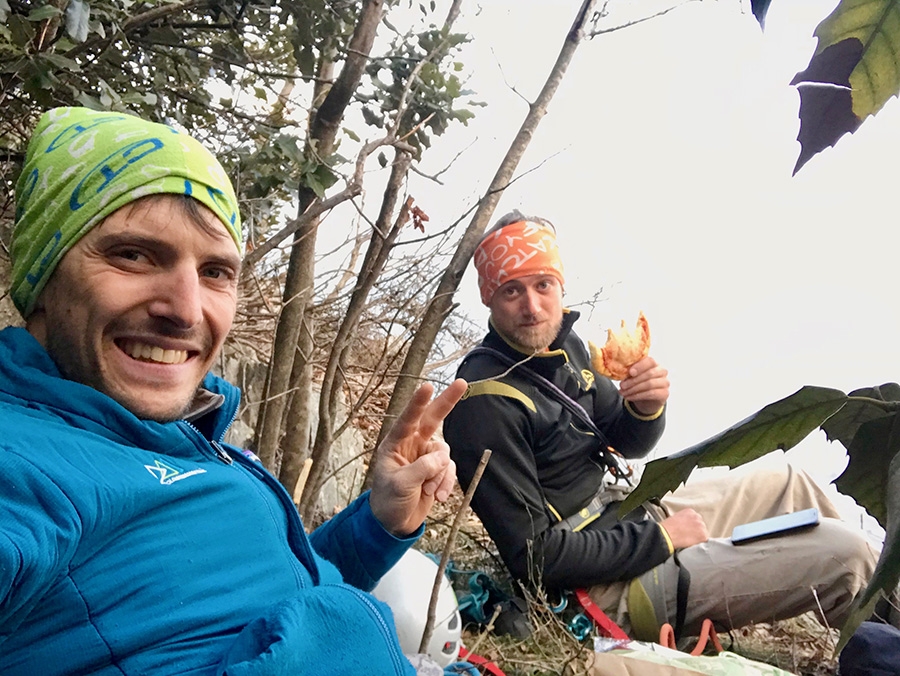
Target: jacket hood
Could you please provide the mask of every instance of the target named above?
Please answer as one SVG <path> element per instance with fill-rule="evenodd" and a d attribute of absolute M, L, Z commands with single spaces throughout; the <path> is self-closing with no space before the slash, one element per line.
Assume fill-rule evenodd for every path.
<path fill-rule="evenodd" d="M 90 387 L 63 377 L 52 359 L 43 347 L 25 328 L 10 327 L 0 331 L 0 403 L 7 401 L 54 416 L 75 427 L 88 430 L 119 442 L 165 449 L 172 441 L 173 427 L 180 422 L 161 423 L 139 418 L 108 396 Z M 201 385 L 213 393 L 225 396 L 223 404 L 202 418 L 202 424 L 194 424 L 211 440 L 220 441 L 235 417 L 240 398 L 240 390 L 218 377 L 208 373 Z"/>

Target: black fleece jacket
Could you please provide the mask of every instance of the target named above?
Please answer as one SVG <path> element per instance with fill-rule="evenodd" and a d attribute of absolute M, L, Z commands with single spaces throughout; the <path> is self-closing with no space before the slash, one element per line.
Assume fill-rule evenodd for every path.
<path fill-rule="evenodd" d="M 651 420 L 643 419 L 626 405 L 613 382 L 591 370 L 587 349 L 571 328 L 580 313 L 566 311 L 560 332 L 549 351 L 535 356 L 500 379 L 485 381 L 510 369 L 491 355 L 477 354 L 465 358 L 457 373 L 471 384 L 468 391 L 445 420 L 443 430 L 464 489 L 468 487 L 485 448 L 493 452 L 471 504 L 489 533 L 511 573 L 520 581 L 538 583 L 549 589 L 569 589 L 630 579 L 665 561 L 672 552 L 663 531 L 655 522 L 620 522 L 606 529 L 588 527 L 578 532 L 550 528 L 557 522 L 584 507 L 598 491 L 606 469 L 597 458 L 599 441 L 556 400 L 520 373 L 520 369 L 532 368 L 582 405 L 613 447 L 627 458 L 643 457 L 655 446 L 664 429 L 664 413 Z M 482 343 L 519 361 L 528 357 L 511 346 L 492 326 Z"/>

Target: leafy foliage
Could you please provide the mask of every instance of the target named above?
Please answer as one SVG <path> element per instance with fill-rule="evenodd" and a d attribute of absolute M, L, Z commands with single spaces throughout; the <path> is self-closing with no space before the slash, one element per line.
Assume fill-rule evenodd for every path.
<path fill-rule="evenodd" d="M 432 28 L 408 39 L 396 37 L 386 58 L 372 60 L 367 70 L 372 86 L 369 94 L 361 96 L 364 105 L 362 111 L 366 123 L 377 128 L 384 128 L 392 115 L 399 107 L 407 85 L 417 65 L 430 55 L 438 55 L 437 59 L 427 62 L 418 72 L 413 89 L 413 98 L 408 103 L 400 133 L 419 152 L 430 146 L 430 132 L 436 136 L 441 135 L 452 121 L 467 123 L 475 113 L 467 109 L 454 109 L 453 102 L 472 93 L 464 88 L 458 74 L 463 65 L 448 58 L 453 50 L 468 40 L 464 34 L 449 34 L 442 30 Z M 450 61 L 448 69 L 441 69 L 438 64 L 445 59 Z M 470 100 L 469 105 L 480 105 Z"/>
<path fill-rule="evenodd" d="M 797 74 L 791 82 L 799 87 L 801 100 L 799 140 L 801 144 L 801 151 L 794 169 L 794 174 L 815 154 L 834 144 L 844 134 L 854 132 L 867 117 L 878 112 L 889 98 L 897 95 L 900 88 L 900 2 L 896 0 L 842 0 L 833 11 L 815 30 L 818 45 L 807 69 Z"/>
<path fill-rule="evenodd" d="M 676 488 L 686 480 L 695 467 L 726 466 L 733 468 L 749 462 L 778 449 L 788 450 L 804 439 L 813 430 L 847 403 L 847 396 L 838 390 L 807 386 L 788 397 L 769 405 L 757 413 L 715 436 L 678 453 L 651 462 L 646 465 L 640 483 L 622 505 L 623 514 L 651 497 L 657 497 Z"/>
<path fill-rule="evenodd" d="M 841 635 L 836 652 L 842 649 L 861 623 L 870 617 L 882 591 L 894 590 L 900 580 L 900 521 L 897 517 L 900 513 L 900 456 L 895 456 L 891 462 L 886 476 L 887 498 L 887 513 L 893 517 L 888 520 L 885 545 L 868 586 L 857 601 L 853 610 L 841 630 Z M 896 420 L 897 416 L 891 416 Z"/>
<path fill-rule="evenodd" d="M 119 0 L 0 0 L 0 65 L 0 149 L 14 160 L 0 187 L 7 202 L 30 130 L 43 110 L 54 106 L 73 105 L 131 112 L 149 119 L 185 127 L 217 151 L 237 187 L 253 240 L 263 237 L 281 216 L 283 205 L 293 199 L 298 186 L 305 186 L 321 199 L 349 168 L 347 158 L 337 153 L 304 156 L 305 122 L 319 102 L 312 99 L 315 84 L 331 76 L 316 72 L 323 55 L 339 64 L 343 47 L 352 33 L 362 1 L 304 0 L 185 0 L 140 2 Z M 411 97 L 405 128 L 414 132 L 410 142 L 423 149 L 453 121 L 468 121 L 471 111 L 454 107 L 468 93 L 463 89 L 453 55 L 466 37 L 430 29 L 417 35 L 397 35 L 387 52 L 372 62 L 372 79 L 366 86 L 363 115 L 373 110 L 383 117 L 393 114 L 412 69 L 429 53 L 439 50 L 441 58 L 421 69 Z M 359 127 L 344 134 L 349 143 L 359 143 Z M 389 71 L 388 86 L 377 76 L 382 68 Z"/>
<path fill-rule="evenodd" d="M 900 384 L 889 383 L 878 387 L 855 390 L 848 395 L 834 389 L 806 386 L 788 397 L 770 405 L 721 433 L 683 451 L 648 463 L 639 484 L 621 506 L 620 513 L 626 513 L 646 500 L 658 497 L 680 485 L 695 467 L 723 466 L 736 467 L 778 449 L 788 450 L 817 428 L 821 428 L 830 440 L 836 440 L 846 447 L 850 458 L 848 466 L 836 482 L 838 487 L 867 509 L 886 529 L 886 540 L 875 572 L 867 588 L 857 601 L 851 616 L 842 629 L 840 649 L 864 619 L 869 617 L 882 592 L 891 593 L 900 579 L 900 438 Z"/>

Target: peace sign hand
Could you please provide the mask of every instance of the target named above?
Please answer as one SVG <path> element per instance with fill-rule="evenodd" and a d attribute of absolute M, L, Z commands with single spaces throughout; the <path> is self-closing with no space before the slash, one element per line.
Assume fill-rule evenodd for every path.
<path fill-rule="evenodd" d="M 433 386 L 427 383 L 420 386 L 374 454 L 374 463 L 370 505 L 374 515 L 390 533 L 403 537 L 416 530 L 425 519 L 435 500 L 444 501 L 448 498 L 456 480 L 455 465 L 450 458 L 447 443 L 432 438 L 443 420 L 464 393 L 467 385 L 463 379 L 457 379 L 432 401 Z"/>

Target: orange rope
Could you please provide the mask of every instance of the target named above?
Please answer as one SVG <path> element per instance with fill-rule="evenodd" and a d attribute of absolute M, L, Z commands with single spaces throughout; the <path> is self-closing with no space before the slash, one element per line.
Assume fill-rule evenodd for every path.
<path fill-rule="evenodd" d="M 701 654 L 710 640 L 717 652 L 723 652 L 723 648 L 711 620 L 707 618 L 703 620 L 700 634 L 698 638 L 698 642 L 690 654 L 696 656 Z M 670 623 L 666 623 L 661 626 L 660 633 L 659 644 L 670 649 L 677 649 L 673 628 Z"/>

